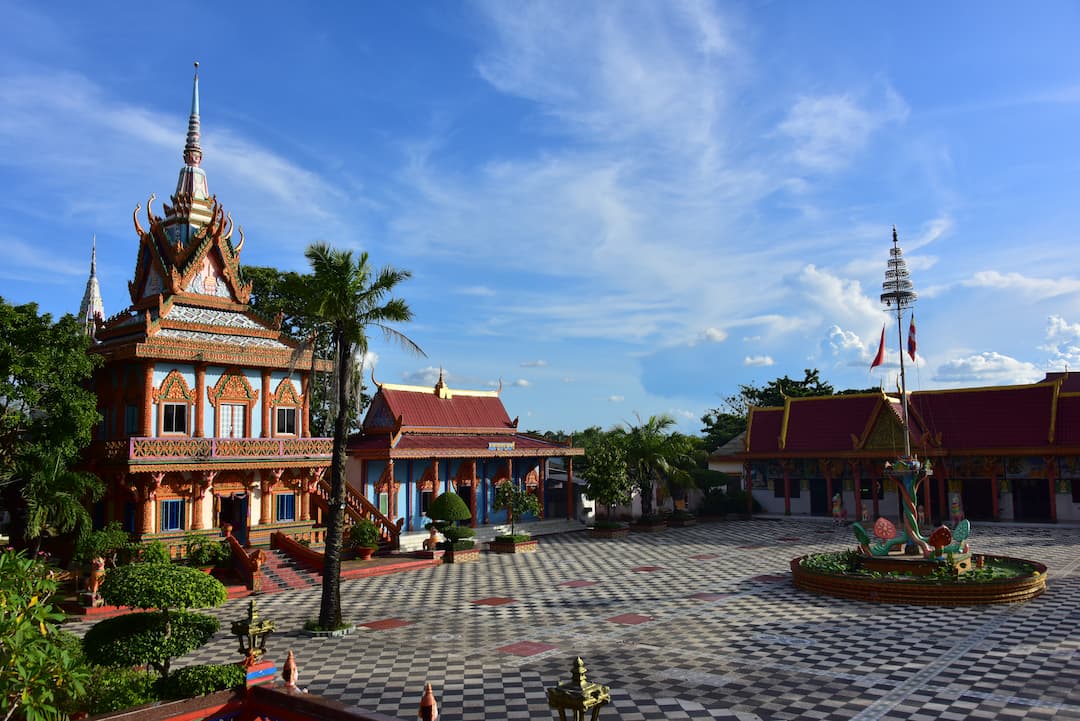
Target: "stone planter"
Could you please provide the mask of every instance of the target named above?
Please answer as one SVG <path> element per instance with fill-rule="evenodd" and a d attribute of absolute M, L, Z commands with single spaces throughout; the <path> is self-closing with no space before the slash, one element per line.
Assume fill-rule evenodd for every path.
<path fill-rule="evenodd" d="M 377 549 L 372 547 L 362 546 L 357 546 L 355 549 L 355 558 L 362 561 L 366 561 L 371 559 Z"/>
<path fill-rule="evenodd" d="M 515 542 L 511 541 L 492 541 L 488 543 L 488 550 L 495 553 L 523 553 L 536 552 L 538 549 L 538 540 L 530 539 L 532 540 Z"/>
<path fill-rule="evenodd" d="M 667 524 L 670 527 L 687 527 L 697 525 L 698 521 L 697 518 L 691 517 L 679 518 L 673 517 L 668 519 Z"/>
<path fill-rule="evenodd" d="M 477 561 L 480 559 L 480 549 L 477 547 L 467 549 L 449 550 L 444 551 L 441 558 L 443 563 L 463 563 Z"/>
<path fill-rule="evenodd" d="M 590 538 L 607 539 L 621 538 L 627 536 L 631 530 L 626 526 L 615 528 L 607 528 L 589 527 L 588 534 Z"/>
<path fill-rule="evenodd" d="M 659 523 L 652 523 L 646 524 L 636 523 L 631 525 L 630 529 L 635 532 L 642 533 L 656 533 L 665 531 L 668 526 L 666 522 Z"/>

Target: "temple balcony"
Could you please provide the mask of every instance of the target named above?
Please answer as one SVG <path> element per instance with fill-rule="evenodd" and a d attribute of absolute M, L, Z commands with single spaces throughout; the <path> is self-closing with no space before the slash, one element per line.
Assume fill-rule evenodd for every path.
<path fill-rule="evenodd" d="M 258 438 L 132 437 L 127 439 L 96 441 L 91 445 L 88 457 L 106 465 L 123 465 L 143 467 L 183 464 L 229 464 L 248 465 L 258 463 L 272 463 L 276 465 L 299 465 L 312 462 L 323 465 L 331 459 L 333 438 Z"/>

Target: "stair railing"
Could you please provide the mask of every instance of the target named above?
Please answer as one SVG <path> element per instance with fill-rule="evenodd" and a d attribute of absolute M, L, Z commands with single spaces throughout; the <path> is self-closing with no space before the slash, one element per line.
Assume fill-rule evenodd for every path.
<path fill-rule="evenodd" d="M 404 519 L 393 521 L 379 510 L 376 506 L 353 487 L 346 483 L 346 513 L 353 522 L 362 518 L 370 520 L 379 528 L 381 539 L 387 546 L 389 550 L 398 550 L 400 546 L 400 534 Z M 331 484 L 326 478 L 322 478 L 317 485 L 315 491 L 316 496 L 321 500 L 324 507 L 328 506 L 331 493 Z"/>

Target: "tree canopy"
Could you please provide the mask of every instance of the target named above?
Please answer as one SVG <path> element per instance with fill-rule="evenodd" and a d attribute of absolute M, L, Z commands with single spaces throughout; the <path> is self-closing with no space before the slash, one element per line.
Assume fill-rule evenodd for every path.
<path fill-rule="evenodd" d="M 95 477 L 69 471 L 84 447 L 90 442 L 92 431 L 99 419 L 96 396 L 86 387 L 99 358 L 86 353 L 90 342 L 76 318 L 68 314 L 54 322 L 49 314 L 39 314 L 36 304 L 13 306 L 0 298 L 0 484 L 18 488 L 30 511 L 23 533 L 29 540 L 52 533 L 64 533 L 88 525 L 89 519 L 82 502 L 100 495 L 103 486 Z"/>

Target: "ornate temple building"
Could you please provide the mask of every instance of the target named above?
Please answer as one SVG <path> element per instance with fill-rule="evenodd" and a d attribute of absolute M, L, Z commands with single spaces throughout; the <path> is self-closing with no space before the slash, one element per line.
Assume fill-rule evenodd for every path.
<path fill-rule="evenodd" d="M 1037 521 L 1080 520 L 1080 376 L 1051 372 L 1043 381 L 1027 385 L 910 392 L 910 444 L 913 454 L 932 466 L 931 481 L 920 490 L 920 514 L 930 523 L 959 519 Z M 755 498 L 770 513 L 830 515 L 838 499 L 840 512 L 852 520 L 897 514 L 898 494 L 885 466 L 904 453 L 903 430 L 899 398 L 880 393 L 787 399 L 783 407 L 751 409 L 744 448 L 731 457 L 741 461 Z"/>
<path fill-rule="evenodd" d="M 314 504 L 320 502 L 322 477 L 330 461 L 331 439 L 310 437 L 308 390 L 311 356 L 298 350 L 300 344 L 280 331 L 280 322 L 258 316 L 248 304 L 251 288 L 239 266 L 245 235 L 209 190 L 201 161 L 198 77 L 196 73 L 186 144 L 176 190 L 159 215 L 154 212 L 152 195 L 141 218 L 138 205 L 133 217 L 138 240 L 134 277 L 128 284 L 131 305 L 104 322 L 93 259 L 82 315 L 91 323 L 96 342 L 90 351 L 104 359 L 92 382 L 102 419 L 88 458 L 88 466 L 108 484 L 107 496 L 93 509 L 97 526 L 116 519 L 144 540 L 158 539 L 177 549 L 186 531 L 213 533 L 227 523 L 242 543 L 263 543 L 274 530 L 309 539 L 314 533 Z"/>
<path fill-rule="evenodd" d="M 578 499 L 573 484 L 559 481 L 558 487 L 548 482 L 548 459 L 564 458 L 572 478 L 573 458 L 584 454 L 584 450 L 517 432 L 518 419 L 511 420 L 501 400 L 500 392 L 450 389 L 441 376 L 434 387 L 380 384 L 364 419 L 362 432 L 350 440 L 348 476 L 350 486 L 391 518 L 404 518 L 404 531 L 422 531 L 429 502 L 443 491 L 456 491 L 472 509 L 472 525 L 499 524 L 507 521 L 506 511 L 492 510 L 496 484 L 507 482 L 522 486 L 539 498 L 545 517 L 573 519 Z"/>

